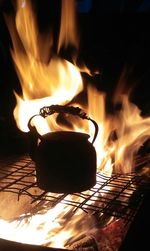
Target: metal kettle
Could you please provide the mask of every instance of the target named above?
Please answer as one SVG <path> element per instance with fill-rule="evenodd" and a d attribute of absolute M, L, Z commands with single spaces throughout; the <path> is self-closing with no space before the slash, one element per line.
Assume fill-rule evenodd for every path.
<path fill-rule="evenodd" d="M 53 105 L 51 106 L 43 107 L 38 115 L 44 118 L 55 113 L 64 114 L 69 114 L 80 117 L 80 118 L 90 120 L 94 124 L 95 128 L 95 132 L 94 137 L 91 144 L 88 140 L 90 136 L 84 133 L 71 131 L 61 131 L 51 132 L 41 136 L 31 122 L 35 115 L 29 120 L 28 125 L 30 130 L 31 144 L 30 156 L 34 160 L 35 164 L 37 181 L 38 186 L 42 189 L 46 191 L 57 193 L 71 193 L 80 192 L 88 189 L 95 185 L 96 181 L 96 152 L 93 144 L 96 138 L 98 131 L 98 126 L 96 122 L 90 118 L 79 107 L 67 106 Z M 40 138 L 40 143 L 37 142 Z"/>

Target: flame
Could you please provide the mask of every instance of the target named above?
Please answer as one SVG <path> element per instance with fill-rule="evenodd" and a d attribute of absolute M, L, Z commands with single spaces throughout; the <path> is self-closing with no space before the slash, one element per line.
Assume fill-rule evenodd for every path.
<path fill-rule="evenodd" d="M 134 161 L 135 156 L 139 149 L 150 136 L 150 117 L 142 118 L 140 109 L 134 104 L 129 101 L 129 97 L 125 94 L 120 96 L 120 102 L 122 106 L 121 110 L 112 116 L 108 116 L 105 112 L 105 94 L 99 92 L 91 87 L 89 89 L 89 112 L 92 118 L 93 118 L 98 122 L 99 128 L 99 133 L 95 143 L 95 147 L 97 152 L 98 164 L 98 170 L 108 174 L 110 176 L 113 170 L 117 172 L 129 173 L 134 171 L 135 162 Z M 115 139 L 113 139 L 113 133 L 115 133 Z M 90 101 L 91 103 L 91 109 L 90 106 Z"/>
<path fill-rule="evenodd" d="M 64 0 L 62 6 L 61 23 L 59 36 L 58 49 L 58 53 L 60 50 L 62 45 L 66 48 L 70 45 L 74 46 L 74 48 L 78 49 L 79 43 L 79 39 L 76 24 L 76 14 L 75 1 L 73 0 L 69 0 L 71 1 Z M 69 23 L 68 21 L 69 19 Z"/>
<path fill-rule="evenodd" d="M 63 230 L 62 232 L 60 231 L 62 227 L 60 221 L 59 223 L 59 218 L 63 217 L 65 213 L 65 208 L 63 204 L 59 204 L 52 209 L 47 211 L 45 214 L 39 214 L 31 216 L 32 215 L 23 215 L 18 219 L 14 220 L 11 224 L 1 219 L 0 221 L 0 225 L 3 229 L 3 234 L 1 234 L 1 237 L 7 239 L 15 241 L 18 241 L 22 243 L 35 244 L 40 245 L 45 244 L 49 239 L 50 241 L 52 246 L 57 248 L 63 246 L 64 240 L 66 240 L 70 234 L 71 230 L 67 231 Z M 54 229 L 56 231 L 50 231 L 50 229 Z M 56 233 L 58 234 L 57 238 L 55 238 Z"/>
<path fill-rule="evenodd" d="M 45 57 L 45 54 L 50 55 L 49 51 L 52 46 L 52 38 L 44 40 L 44 55 L 42 54 L 43 50 L 43 37 L 38 32 L 33 11 L 31 7 L 30 1 L 17 1 L 16 28 L 13 24 L 13 21 L 11 17 L 6 17 L 6 21 L 10 32 L 13 44 L 13 49 L 11 52 L 22 88 L 22 96 L 19 96 L 15 93 L 17 101 L 17 105 L 14 111 L 14 116 L 19 129 L 26 132 L 29 131 L 27 124 L 30 118 L 34 115 L 39 113 L 39 109 L 46 105 L 57 104 L 65 104 L 72 100 L 76 95 L 82 91 L 83 85 L 80 70 L 67 60 L 59 58 L 58 56 L 51 58 Z M 68 26 L 66 27 L 68 34 L 74 34 Z M 62 44 L 64 40 L 60 38 Z M 65 12 L 65 17 L 68 13 Z"/>
<path fill-rule="evenodd" d="M 59 57 L 59 53 L 62 47 L 66 47 L 70 45 L 78 49 L 79 41 L 77 33 L 75 18 L 75 1 L 71 0 L 67 1 L 63 0 L 62 5 L 61 24 L 57 50 L 57 55 L 53 56 L 53 39 L 52 32 L 43 36 L 39 33 L 33 9 L 29 0 L 17 0 L 17 7 L 15 23 L 12 17 L 6 17 L 6 21 L 10 32 L 13 44 L 13 48 L 11 52 L 22 89 L 22 95 L 15 93 L 17 103 L 14 111 L 14 115 L 18 128 L 25 132 L 29 132 L 28 123 L 29 119 L 34 115 L 39 113 L 40 108 L 54 104 L 67 104 L 73 100 L 73 98 L 83 91 L 83 84 L 80 72 L 84 70 L 87 74 L 91 72 L 85 68 L 80 69 L 70 62 Z M 122 109 L 112 116 L 107 114 L 105 108 L 105 104 L 106 94 L 100 92 L 90 84 L 87 89 L 88 103 L 84 108 L 91 118 L 97 122 L 99 127 L 99 132 L 94 144 L 97 154 L 97 170 L 106 175 L 111 176 L 113 171 L 120 172 L 131 172 L 134 166 L 134 157 L 140 147 L 150 135 L 150 118 L 143 118 L 138 107 L 131 103 L 127 95 L 119 95 Z M 65 226 L 66 222 L 65 218 L 71 211 L 70 206 L 66 206 L 60 204 L 43 214 L 20 216 L 20 218 L 11 222 L 7 222 L 3 220 L 0 221 L 2 231 L 1 236 L 4 238 L 23 242 L 56 247 L 64 247 L 66 240 L 79 231 L 79 229 L 75 229 L 76 222 L 80 227 L 82 221 L 84 222 L 83 212 L 78 211 L 69 222 L 69 226 Z M 53 130 L 64 129 L 56 123 L 55 118 L 51 118 L 51 123 L 40 117 L 35 117 L 34 123 L 40 134 L 44 134 Z M 90 141 L 94 134 L 94 129 L 91 124 L 87 126 L 87 122 L 82 122 L 74 125 L 73 130 L 85 132 L 91 135 Z M 83 232 L 88 230 L 83 227 Z M 81 103 L 76 105 L 82 107 Z"/>
<path fill-rule="evenodd" d="M 115 165 L 118 172 L 124 168 L 124 172 L 130 172 L 132 171 L 134 166 L 135 166 L 134 159 L 135 155 L 146 140 L 149 138 L 150 134 L 150 118 L 142 118 L 141 113 L 141 112 L 137 106 L 132 103 L 130 103 L 128 98 L 125 94 L 122 97 L 122 112 L 121 110 L 118 117 L 119 121 L 117 121 L 117 135 L 118 139 L 116 143 L 115 152 L 115 161 L 116 161 Z M 122 121 L 124 121 L 122 123 L 118 123 Z"/>

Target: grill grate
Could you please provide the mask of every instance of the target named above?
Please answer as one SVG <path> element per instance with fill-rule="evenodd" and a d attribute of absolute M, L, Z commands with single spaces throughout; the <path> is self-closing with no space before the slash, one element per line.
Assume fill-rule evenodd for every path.
<path fill-rule="evenodd" d="M 5 160 L 5 159 L 0 160 L 0 191 L 4 192 L 15 193 L 18 195 L 18 200 L 21 196 L 26 195 L 31 197 L 31 204 L 36 202 L 39 207 L 43 205 L 43 204 L 51 208 L 55 206 L 59 203 L 62 203 L 72 207 L 72 213 L 74 214 L 77 209 L 81 209 L 86 213 L 92 214 L 99 218 L 103 217 L 104 214 L 109 216 L 113 216 L 123 218 L 127 224 L 132 221 L 143 200 L 145 192 L 148 186 L 143 180 L 143 178 L 134 173 L 124 175 L 122 174 L 115 174 L 111 177 L 107 177 L 97 172 L 97 182 L 95 186 L 89 190 L 84 192 L 71 194 L 58 194 L 54 193 L 46 192 L 42 190 L 37 186 L 35 172 L 35 165 L 33 161 L 27 156 L 16 157 L 18 156 Z"/>

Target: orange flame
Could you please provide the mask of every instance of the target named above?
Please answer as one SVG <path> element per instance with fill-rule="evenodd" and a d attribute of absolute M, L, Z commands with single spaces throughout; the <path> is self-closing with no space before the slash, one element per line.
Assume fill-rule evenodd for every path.
<path fill-rule="evenodd" d="M 43 58 L 45 58 L 45 54 L 49 55 L 49 50 L 52 44 L 52 39 L 44 41 L 44 56 L 42 53 L 43 49 L 43 45 L 41 45 L 42 37 L 37 30 L 35 19 L 33 11 L 31 7 L 30 1 L 17 1 L 17 5 L 16 24 L 17 31 L 15 30 L 15 26 L 12 25 L 12 20 L 10 17 L 6 17 L 6 19 L 13 42 L 13 50 L 11 51 L 12 55 L 20 81 L 22 88 L 23 97 L 19 97 L 16 93 L 17 105 L 14 111 L 14 116 L 16 120 L 18 126 L 21 130 L 26 132 L 29 130 L 27 126 L 27 122 L 29 121 L 30 117 L 38 113 L 40 108 L 46 105 L 57 104 L 65 104 L 73 99 L 73 97 L 79 93 L 83 88 L 82 79 L 79 71 L 77 67 L 76 67 L 68 61 L 58 58 L 57 56 L 52 58 L 48 63 L 43 63 Z M 73 34 L 72 30 L 67 26 L 66 28 L 69 34 Z M 62 42 L 63 44 L 63 37 Z"/>
<path fill-rule="evenodd" d="M 71 1 L 64 0 L 62 6 L 61 22 L 58 46 L 58 52 L 59 52 L 62 45 L 67 48 L 69 44 L 70 45 L 71 45 L 78 49 L 79 42 L 79 38 L 77 34 L 76 19 L 75 5 L 75 1 L 73 0 L 69 0 Z"/>

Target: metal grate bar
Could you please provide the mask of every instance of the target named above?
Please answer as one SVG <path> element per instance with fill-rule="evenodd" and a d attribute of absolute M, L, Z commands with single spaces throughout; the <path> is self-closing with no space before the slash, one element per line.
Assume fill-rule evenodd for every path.
<path fill-rule="evenodd" d="M 116 174 L 109 177 L 103 175 L 97 172 L 97 182 L 95 186 L 89 190 L 84 192 L 71 194 L 63 194 L 49 193 L 42 190 L 38 188 L 36 181 L 35 169 L 35 165 L 29 156 L 25 156 L 17 157 L 18 156 L 6 160 L 0 160 L 0 191 L 7 192 L 16 193 L 19 197 L 24 195 L 32 197 L 32 203 L 36 202 L 39 206 L 46 205 L 52 208 L 58 204 L 59 202 L 72 207 L 72 213 L 75 213 L 76 210 L 82 210 L 86 213 L 95 214 L 100 217 L 104 214 L 111 216 L 120 217 L 124 219 L 127 223 L 132 221 L 138 209 L 142 202 L 145 191 L 149 186 L 149 184 L 144 183 L 142 177 L 134 173 L 124 175 L 122 174 Z"/>

